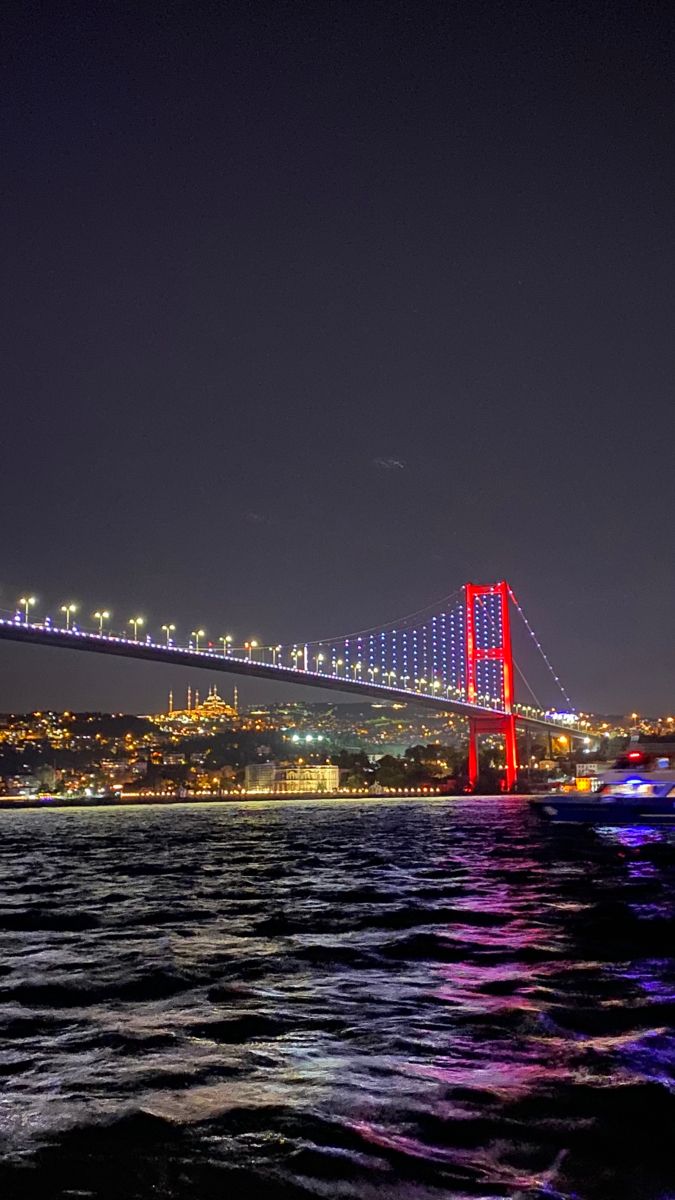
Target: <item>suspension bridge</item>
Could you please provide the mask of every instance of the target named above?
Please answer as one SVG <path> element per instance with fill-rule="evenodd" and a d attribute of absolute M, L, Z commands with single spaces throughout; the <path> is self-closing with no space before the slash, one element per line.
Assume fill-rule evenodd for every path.
<path fill-rule="evenodd" d="M 75 619 L 77 606 L 67 603 L 59 607 L 62 618 L 33 619 L 31 609 L 36 603 L 34 596 L 22 597 L 15 611 L 0 618 L 0 639 L 218 671 L 309 686 L 349 694 L 425 705 L 465 716 L 469 727 L 469 779 L 472 784 L 478 779 L 478 742 L 482 734 L 498 734 L 504 738 L 506 788 L 515 788 L 518 768 L 516 728 L 563 731 L 570 737 L 587 735 L 588 729 L 568 715 L 573 706 L 508 582 L 503 581 L 487 584 L 468 583 L 439 602 L 380 627 L 290 644 L 263 645 L 252 639 L 237 647 L 231 635 L 221 635 L 215 643 L 207 640 L 204 629 L 193 630 L 186 644 L 178 643 L 174 624 L 162 624 L 160 638 L 142 632 L 145 622 L 142 617 L 130 618 L 131 634 L 115 632 L 108 626 L 112 614 L 102 609 L 92 614 L 96 628 L 83 628 Z M 566 709 L 564 722 L 556 710 L 545 710 L 532 692 L 533 705 L 516 700 L 516 673 L 528 691 L 529 686 L 513 655 L 511 615 L 516 614 L 545 665 Z"/>

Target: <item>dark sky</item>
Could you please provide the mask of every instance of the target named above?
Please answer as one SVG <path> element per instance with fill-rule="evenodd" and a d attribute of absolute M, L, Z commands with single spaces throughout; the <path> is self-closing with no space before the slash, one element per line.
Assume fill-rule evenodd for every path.
<path fill-rule="evenodd" d="M 673 27 L 667 4 L 444 2 L 8 4 L 2 19 L 2 227 L 5 304 L 0 336 L 4 431 L 0 489 L 3 519 L 0 606 L 30 588 L 48 609 L 70 599 L 113 608 L 122 623 L 139 608 L 153 622 L 287 641 L 369 626 L 415 609 L 472 579 L 510 578 L 578 707 L 617 711 L 675 709 L 673 307 Z M 3 645 L 0 649 L 0 708 L 53 705 L 147 710 L 163 701 L 172 671 Z"/>

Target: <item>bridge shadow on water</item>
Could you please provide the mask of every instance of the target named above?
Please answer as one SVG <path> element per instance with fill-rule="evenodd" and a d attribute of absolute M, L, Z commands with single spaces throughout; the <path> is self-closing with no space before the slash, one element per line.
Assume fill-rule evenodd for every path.
<path fill-rule="evenodd" d="M 425 801 L 336 801 L 0 813 L 3 879 L 0 976 L 2 1196 L 140 1198 L 295 1197 L 570 1197 L 656 1200 L 673 1194 L 675 947 L 675 845 L 666 832 L 556 829 L 538 823 L 520 798 L 472 798 Z"/>

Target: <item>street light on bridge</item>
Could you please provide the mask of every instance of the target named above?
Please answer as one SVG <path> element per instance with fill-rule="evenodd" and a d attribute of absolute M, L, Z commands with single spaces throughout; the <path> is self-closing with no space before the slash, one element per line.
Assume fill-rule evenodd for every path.
<path fill-rule="evenodd" d="M 375 677 L 379 672 L 379 668 L 375 667 L 368 667 L 367 672 L 371 678 L 371 683 L 375 683 Z"/>
<path fill-rule="evenodd" d="M 392 670 L 384 673 L 384 677 L 387 679 L 389 686 L 392 686 L 392 680 L 395 681 L 396 679 L 396 671 Z"/>
<path fill-rule="evenodd" d="M 161 628 L 165 635 L 167 648 L 171 643 L 171 636 L 175 630 L 176 626 L 172 624 L 163 624 Z"/>
<path fill-rule="evenodd" d="M 99 627 L 98 632 L 101 637 L 103 634 L 103 630 L 104 622 L 110 618 L 111 614 L 108 610 L 97 610 L 91 615 L 97 620 Z"/>
<path fill-rule="evenodd" d="M 223 646 L 223 656 L 228 656 L 230 653 L 231 646 L 233 639 L 231 635 L 223 635 L 219 639 Z"/>
<path fill-rule="evenodd" d="M 61 611 L 65 614 L 66 630 L 70 630 L 70 623 L 71 617 L 77 610 L 77 605 L 73 603 L 61 605 Z"/>
<path fill-rule="evenodd" d="M 247 656 L 249 661 L 252 661 L 252 656 L 253 650 L 257 648 L 259 643 L 254 639 L 249 642 L 246 642 L 244 647 L 248 652 Z"/>
<path fill-rule="evenodd" d="M 334 674 L 339 677 L 340 673 L 340 668 L 344 666 L 344 660 L 341 658 L 337 658 L 334 663 Z"/>
<path fill-rule="evenodd" d="M 130 618 L 128 623 L 133 627 L 134 635 L 134 641 L 138 641 L 138 628 L 144 624 L 146 620 L 141 616 L 139 616 L 134 618 Z"/>
<path fill-rule="evenodd" d="M 277 655 L 282 651 L 282 644 L 277 645 L 269 648 L 271 652 L 272 656 L 272 665 L 275 666 L 277 665 Z"/>
<path fill-rule="evenodd" d="M 199 629 L 199 630 L 191 632 L 191 637 L 195 639 L 195 650 L 199 653 L 199 644 L 200 638 L 205 636 L 205 629 Z"/>
<path fill-rule="evenodd" d="M 325 660 L 325 655 L 322 653 L 318 653 L 314 659 L 317 673 L 321 673 L 321 665 Z"/>
<path fill-rule="evenodd" d="M 351 665 L 351 669 L 354 673 L 355 680 L 358 672 L 359 676 L 360 676 L 362 668 L 362 663 L 359 661 Z"/>
<path fill-rule="evenodd" d="M 20 598 L 18 602 L 24 609 L 25 619 L 25 623 L 28 623 L 29 615 L 29 608 L 37 603 L 35 596 L 25 596 Z"/>

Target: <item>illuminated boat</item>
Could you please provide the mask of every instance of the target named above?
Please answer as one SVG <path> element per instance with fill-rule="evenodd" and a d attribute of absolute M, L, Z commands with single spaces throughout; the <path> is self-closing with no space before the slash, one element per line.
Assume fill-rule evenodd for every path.
<path fill-rule="evenodd" d="M 590 794 L 546 795 L 530 799 L 530 805 L 539 816 L 550 821 L 605 825 L 656 824 L 675 824 L 675 756 L 664 756 L 631 748 L 624 754 L 605 772 L 600 790 Z"/>

